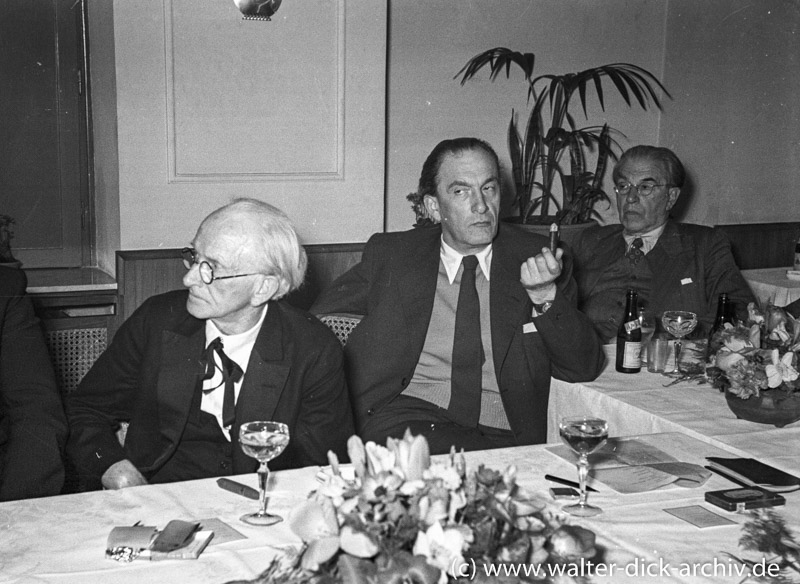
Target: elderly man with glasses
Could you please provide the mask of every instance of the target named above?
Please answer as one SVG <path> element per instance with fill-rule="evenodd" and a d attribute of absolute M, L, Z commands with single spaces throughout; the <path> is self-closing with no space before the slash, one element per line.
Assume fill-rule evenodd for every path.
<path fill-rule="evenodd" d="M 258 200 L 240 199 L 211 213 L 201 224 L 191 246 L 181 252 L 187 272 L 182 282 L 187 289 L 151 297 L 121 326 L 111 344 L 66 403 L 71 435 L 66 449 L 84 489 L 122 487 L 254 472 L 258 462 L 243 453 L 238 443 L 238 428 L 247 421 L 270 420 L 288 424 L 291 438 L 286 450 L 269 464 L 273 470 L 326 463 L 329 448 L 344 457 L 347 438 L 354 433 L 351 408 L 344 379 L 342 350 L 334 334 L 314 317 L 279 300 L 303 283 L 307 258 L 287 217 L 279 210 Z M 123 446 L 114 434 L 121 422 L 130 422 Z"/>
<path fill-rule="evenodd" d="M 640 304 L 656 315 L 657 322 L 664 310 L 682 310 L 696 312 L 699 323 L 695 335 L 707 335 L 714 320 L 719 294 L 727 293 L 741 319 L 746 315 L 746 306 L 754 297 L 735 264 L 727 238 L 721 231 L 705 226 L 679 223 L 669 218 L 669 212 L 676 203 L 684 183 L 685 171 L 678 157 L 668 148 L 641 145 L 631 148 L 623 154 L 613 170 L 617 206 L 620 224 L 592 227 L 581 233 L 573 243 L 580 307 L 592 320 L 598 333 L 606 343 L 615 337 L 625 308 L 626 289 L 632 288 L 637 291 Z"/>

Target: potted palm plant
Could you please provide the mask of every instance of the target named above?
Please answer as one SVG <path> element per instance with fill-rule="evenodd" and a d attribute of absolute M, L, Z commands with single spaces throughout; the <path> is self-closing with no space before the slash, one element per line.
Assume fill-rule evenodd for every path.
<path fill-rule="evenodd" d="M 533 104 L 523 132 L 518 125 L 517 114 L 513 110 L 508 129 L 508 143 L 518 211 L 517 221 L 524 224 L 548 224 L 555 222 L 563 226 L 589 222 L 597 213 L 594 208 L 597 202 L 610 200 L 602 186 L 609 158 L 617 158 L 613 148 L 620 148 L 613 136 L 622 134 L 606 124 L 599 126 L 578 127 L 570 108 L 577 94 L 584 116 L 588 119 L 586 103 L 588 90 L 593 87 L 601 108 L 605 111 L 603 80 L 607 78 L 630 108 L 634 101 L 645 111 L 651 103 L 661 110 L 657 89 L 670 97 L 662 83 L 646 69 L 629 63 L 614 63 L 562 75 L 545 74 L 534 77 L 535 55 L 497 47 L 472 57 L 455 76 L 463 85 L 485 67 L 489 66 L 491 82 L 504 70 L 509 78 L 512 65 L 519 67 L 523 72 L 527 88 L 528 102 Z M 587 157 L 596 150 L 595 169 L 587 169 Z M 564 157 L 569 152 L 568 170 Z"/>

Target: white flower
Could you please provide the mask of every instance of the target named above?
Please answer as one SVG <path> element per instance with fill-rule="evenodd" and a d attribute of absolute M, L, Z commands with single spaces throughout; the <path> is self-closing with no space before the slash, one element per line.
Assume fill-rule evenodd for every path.
<path fill-rule="evenodd" d="M 431 525 L 447 518 L 448 516 L 448 506 L 447 501 L 436 498 L 432 499 L 427 494 L 420 499 L 418 504 L 419 508 L 419 520 L 426 525 Z"/>
<path fill-rule="evenodd" d="M 374 556 L 378 553 L 379 549 L 373 540 L 366 533 L 353 529 L 350 525 L 345 525 L 342 529 L 340 535 L 340 543 L 342 550 L 351 555 L 362 558 L 370 558 Z"/>
<path fill-rule="evenodd" d="M 288 519 L 290 529 L 306 543 L 307 547 L 302 558 L 302 568 L 313 571 L 318 569 L 319 565 L 330 559 L 338 550 L 340 545 L 339 530 L 336 513 L 331 500 L 326 497 L 319 497 L 315 499 L 309 499 L 292 511 Z"/>
<path fill-rule="evenodd" d="M 724 349 L 726 348 L 721 348 L 717 353 L 715 359 L 715 366 L 725 371 L 729 371 L 738 362 L 745 358 L 741 353 L 734 351 Z"/>
<path fill-rule="evenodd" d="M 386 448 L 370 441 L 365 444 L 367 466 L 368 464 L 368 474 L 375 476 L 382 472 L 390 472 L 394 470 L 396 459 L 395 453 Z"/>
<path fill-rule="evenodd" d="M 793 353 L 789 352 L 780 357 L 778 349 L 773 349 L 771 355 L 772 363 L 765 366 L 765 370 L 768 380 L 768 386 L 775 389 L 785 382 L 790 382 L 796 380 L 800 375 L 796 369 L 792 366 Z"/>
<path fill-rule="evenodd" d="M 747 306 L 748 314 L 748 321 L 760 324 L 766 322 L 764 317 L 753 302 L 749 302 Z"/>
<path fill-rule="evenodd" d="M 431 525 L 426 531 L 418 533 L 413 549 L 413 554 L 425 556 L 429 564 L 442 570 L 443 573 L 449 573 L 452 577 L 457 577 L 453 571 L 454 567 L 461 566 L 464 562 L 462 551 L 470 535 L 465 530 L 458 526 L 449 527 L 445 529 L 437 522 Z"/>
<path fill-rule="evenodd" d="M 777 340 L 783 343 L 787 343 L 791 340 L 791 336 L 786 329 L 785 322 L 779 322 L 775 327 L 769 334 L 769 338 L 773 340 Z"/>
<path fill-rule="evenodd" d="M 406 480 L 413 481 L 421 480 L 424 472 L 430 465 L 430 453 L 428 444 L 426 439 L 421 435 L 414 437 L 408 428 L 402 440 L 391 437 L 387 438 L 387 448 L 395 454 L 396 463 Z"/>
<path fill-rule="evenodd" d="M 423 475 L 424 479 L 440 480 L 445 488 L 452 491 L 458 489 L 461 485 L 462 480 L 455 466 L 439 464 L 433 464 L 427 469 Z"/>
<path fill-rule="evenodd" d="M 577 557 L 590 558 L 596 554 L 595 543 L 595 534 L 590 530 L 574 525 L 562 525 L 553 534 L 550 541 L 553 552 L 563 558 L 579 558 Z"/>

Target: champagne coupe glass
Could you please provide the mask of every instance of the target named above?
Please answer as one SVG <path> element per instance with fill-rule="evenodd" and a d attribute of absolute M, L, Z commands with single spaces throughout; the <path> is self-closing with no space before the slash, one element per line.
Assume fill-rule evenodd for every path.
<path fill-rule="evenodd" d="M 649 343 L 655 332 L 656 326 L 656 321 L 655 316 L 652 311 L 640 307 L 639 314 L 640 327 L 642 332 L 641 345 L 642 364 L 646 364 L 646 353 L 649 347 Z"/>
<path fill-rule="evenodd" d="M 288 425 L 279 422 L 269 421 L 253 421 L 241 425 L 239 432 L 239 442 L 244 453 L 258 460 L 260 464 L 258 471 L 260 495 L 260 510 L 254 513 L 243 515 L 240 520 L 251 525 L 268 526 L 283 521 L 282 517 L 268 513 L 266 509 L 268 500 L 266 494 L 269 472 L 267 462 L 281 454 L 288 444 L 290 439 Z"/>
<path fill-rule="evenodd" d="M 570 447 L 579 457 L 577 466 L 580 490 L 580 498 L 578 503 L 564 506 L 562 510 L 572 515 L 586 517 L 594 516 L 602 512 L 601 508 L 586 504 L 587 497 L 586 482 L 589 470 L 588 456 L 602 446 L 608 438 L 608 423 L 604 419 L 585 417 L 564 417 L 559 424 L 559 431 L 562 441 Z"/>
<path fill-rule="evenodd" d="M 697 316 L 694 312 L 680 311 L 665 311 L 662 316 L 662 323 L 667 331 L 671 334 L 676 337 L 675 346 L 675 370 L 678 374 L 682 373 L 680 366 L 680 356 L 682 339 L 693 331 L 697 325 Z"/>

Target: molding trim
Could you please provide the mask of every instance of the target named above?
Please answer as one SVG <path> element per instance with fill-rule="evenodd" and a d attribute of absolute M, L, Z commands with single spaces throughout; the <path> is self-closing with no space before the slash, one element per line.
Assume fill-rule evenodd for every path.
<path fill-rule="evenodd" d="M 175 0 L 162 0 L 164 11 L 164 49 L 166 100 L 166 129 L 167 183 L 262 183 L 296 181 L 321 181 L 344 180 L 345 142 L 345 75 L 346 69 L 345 0 L 335 0 L 337 17 L 336 32 L 336 96 L 335 103 L 331 104 L 334 110 L 331 115 L 335 117 L 336 133 L 334 171 L 302 172 L 210 172 L 194 173 L 178 172 L 177 165 L 179 142 L 176 114 L 178 104 L 176 102 L 174 48 L 175 37 L 174 24 L 174 8 Z"/>

